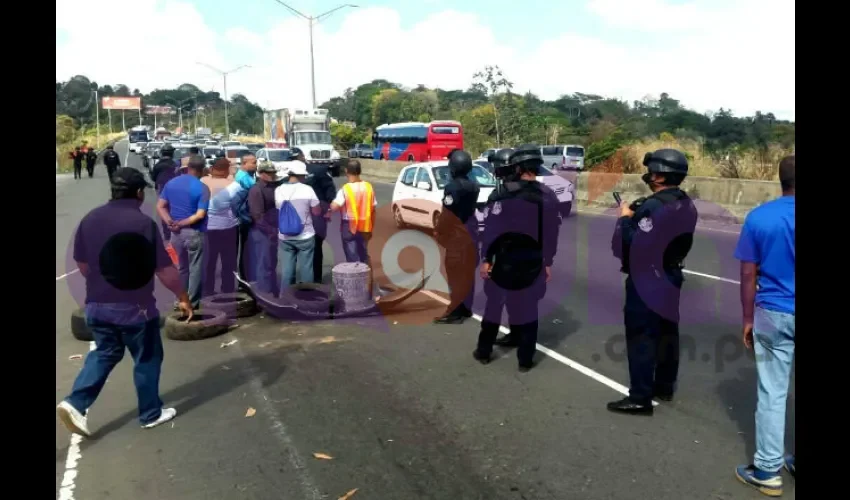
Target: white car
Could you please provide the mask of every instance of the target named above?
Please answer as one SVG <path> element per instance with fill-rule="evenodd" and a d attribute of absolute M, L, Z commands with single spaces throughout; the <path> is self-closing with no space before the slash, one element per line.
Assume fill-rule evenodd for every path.
<path fill-rule="evenodd" d="M 392 200 L 392 209 L 395 222 L 398 228 L 409 226 L 435 228 L 443 204 L 444 190 L 450 179 L 448 162 L 444 160 L 409 165 L 402 169 L 395 184 Z M 474 165 L 468 177 L 480 185 L 478 204 L 483 207 L 496 185 L 495 178 L 484 168 L 478 165 Z M 484 215 L 476 209 L 476 217 L 481 225 Z"/>
<path fill-rule="evenodd" d="M 221 143 L 221 146 L 227 148 L 227 147 L 242 146 L 242 143 L 239 141 L 225 141 Z"/>
<path fill-rule="evenodd" d="M 255 153 L 258 165 L 264 162 L 271 162 L 274 166 L 277 172 L 278 176 L 284 176 L 287 172 L 286 164 L 292 159 L 289 148 L 262 148 Z"/>
<path fill-rule="evenodd" d="M 545 185 L 554 191 L 558 199 L 559 205 L 559 212 L 564 219 L 570 215 L 575 197 L 575 185 L 570 181 L 554 173 L 544 165 L 539 168 L 539 174 L 537 180 Z"/>

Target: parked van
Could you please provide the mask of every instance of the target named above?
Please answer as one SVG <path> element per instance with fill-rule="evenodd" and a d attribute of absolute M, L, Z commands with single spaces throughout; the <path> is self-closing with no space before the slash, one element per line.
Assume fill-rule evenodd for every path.
<path fill-rule="evenodd" d="M 550 145 L 541 147 L 541 152 L 544 161 L 544 165 L 554 170 L 575 170 L 580 171 L 584 169 L 584 163 L 585 151 L 583 146 L 579 145 Z"/>

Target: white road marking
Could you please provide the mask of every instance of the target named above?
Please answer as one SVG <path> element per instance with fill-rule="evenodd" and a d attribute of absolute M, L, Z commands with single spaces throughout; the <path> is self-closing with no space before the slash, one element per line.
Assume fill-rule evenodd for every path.
<path fill-rule="evenodd" d="M 77 467 L 78 463 L 81 458 L 80 444 L 83 437 L 77 434 L 71 434 L 70 443 L 67 453 L 65 466 L 65 470 L 60 487 L 58 500 L 74 500 L 74 491 L 76 486 L 75 482 L 78 474 Z M 97 345 L 92 340 L 89 344 L 89 352 L 94 351 Z"/>
<path fill-rule="evenodd" d="M 257 370 L 246 357 L 241 345 L 237 343 L 234 347 L 249 366 L 248 370 L 250 380 L 249 384 L 260 413 L 271 421 L 274 434 L 280 442 L 291 466 L 294 468 L 300 482 L 302 493 L 299 497 L 311 500 L 320 500 L 324 498 L 314 481 L 298 451 L 289 435 L 286 427 L 263 386 L 260 375 Z"/>
<path fill-rule="evenodd" d="M 129 142 L 127 139 L 127 151 L 125 156 L 125 160 L 122 166 L 125 167 L 129 166 L 128 165 L 128 161 L 130 152 L 129 147 Z M 116 142 L 116 146 L 118 143 L 118 142 Z M 119 141 L 119 142 L 123 142 L 124 141 Z"/>
<path fill-rule="evenodd" d="M 732 279 L 726 278 L 721 277 L 699 272 L 684 269 L 683 273 L 719 281 L 728 283 L 733 284 L 740 285 L 740 282 Z"/>
<path fill-rule="evenodd" d="M 58 281 L 67 277 L 79 271 L 79 269 L 75 269 L 66 273 L 56 277 L 56 281 Z"/>
<path fill-rule="evenodd" d="M 625 386 L 583 365 L 560 354 L 538 343 L 536 346 L 537 350 L 575 370 L 608 387 L 626 396 L 629 394 L 629 389 Z M 450 301 L 428 290 L 422 290 L 422 293 L 439 302 L 449 306 Z M 509 334 L 511 330 L 503 325 L 498 328 L 502 333 Z M 480 322 L 484 319 L 480 315 L 474 314 L 473 318 Z M 653 406 L 658 406 L 657 402 L 653 401 Z"/>

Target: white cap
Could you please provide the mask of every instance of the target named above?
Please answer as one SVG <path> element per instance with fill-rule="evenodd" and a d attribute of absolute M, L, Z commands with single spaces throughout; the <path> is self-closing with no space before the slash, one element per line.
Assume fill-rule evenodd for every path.
<path fill-rule="evenodd" d="M 288 175 L 304 176 L 308 175 L 307 168 L 306 164 L 299 160 L 294 160 L 287 162 L 285 167 L 288 172 Z"/>

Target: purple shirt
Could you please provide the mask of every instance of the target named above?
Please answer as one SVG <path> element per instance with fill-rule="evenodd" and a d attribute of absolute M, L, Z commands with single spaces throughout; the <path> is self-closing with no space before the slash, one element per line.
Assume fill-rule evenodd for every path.
<path fill-rule="evenodd" d="M 140 211 L 139 201 L 130 199 L 110 201 L 92 210 L 82 219 L 75 235 L 73 253 L 74 261 L 88 265 L 89 273 L 86 279 L 86 305 L 107 304 L 136 306 L 148 312 L 155 313 L 154 278 L 152 271 L 173 265 L 154 221 Z M 126 286 L 115 287 L 112 283 L 116 283 L 116 274 L 123 275 L 127 272 L 139 285 L 131 289 Z M 147 267 L 152 275 L 140 277 L 139 270 Z M 140 260 L 150 259 L 147 266 L 140 264 Z M 148 247 L 138 236 L 153 244 Z"/>

